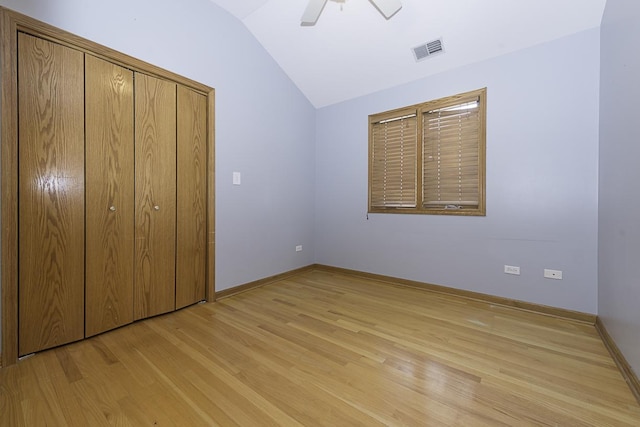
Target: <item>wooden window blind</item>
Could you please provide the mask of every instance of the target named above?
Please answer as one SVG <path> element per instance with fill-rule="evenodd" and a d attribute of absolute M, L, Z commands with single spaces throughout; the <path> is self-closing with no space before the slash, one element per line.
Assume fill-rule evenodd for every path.
<path fill-rule="evenodd" d="M 477 99 L 473 101 L 429 111 L 423 113 L 423 206 L 429 208 L 458 209 L 465 207 L 477 208 L 479 203 L 479 136 L 480 124 L 479 103 Z"/>
<path fill-rule="evenodd" d="M 417 115 L 413 114 L 390 118 L 372 124 L 371 163 L 371 188 L 370 193 L 371 205 L 377 207 L 386 207 L 399 208 L 416 207 L 417 199 L 416 193 L 417 143 Z"/>
<path fill-rule="evenodd" d="M 486 88 L 474 91 L 369 116 L 369 143 L 369 212 L 416 213 L 459 215 L 485 215 L 485 154 Z"/>

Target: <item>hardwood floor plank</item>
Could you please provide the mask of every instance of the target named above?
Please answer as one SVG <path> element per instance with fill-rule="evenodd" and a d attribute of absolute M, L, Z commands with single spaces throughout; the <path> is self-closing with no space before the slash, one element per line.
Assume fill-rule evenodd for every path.
<path fill-rule="evenodd" d="M 76 425 L 107 426 L 338 426 L 640 426 L 640 408 L 592 325 L 441 294 L 325 271 L 305 271 L 300 274 L 212 303 L 196 305 L 170 314 L 148 319 L 73 344 L 40 353 L 0 371 L 0 426 Z"/>
<path fill-rule="evenodd" d="M 65 374 L 65 376 L 68 382 L 71 383 L 81 380 L 83 377 L 79 370 L 77 366 L 69 354 L 68 347 L 63 346 L 57 348 L 53 351 Z"/>
<path fill-rule="evenodd" d="M 234 334 L 222 337 L 227 338 L 219 348 L 212 350 L 190 342 L 188 346 L 184 346 L 180 338 L 190 338 L 199 328 L 195 327 L 187 334 L 173 335 L 169 334 L 163 335 L 176 346 L 187 352 L 192 373 L 188 372 L 187 376 L 197 375 L 201 378 L 208 378 L 210 382 L 209 386 L 221 391 L 230 402 L 221 402 L 215 401 L 216 406 L 222 403 L 231 410 L 232 418 L 234 422 L 248 414 L 255 413 L 256 417 L 252 419 L 252 423 L 258 423 L 264 425 L 289 425 L 299 425 L 296 421 L 276 406 L 272 405 L 266 398 L 245 385 L 238 377 L 241 373 L 243 364 L 251 363 L 249 358 L 234 351 L 232 347 L 228 345 L 229 340 L 239 339 L 240 334 Z M 161 331 L 158 323 L 172 323 L 167 316 L 149 323 L 149 327 L 157 331 Z M 242 416 L 238 417 L 238 411 L 242 412 Z M 201 351 L 192 351 L 199 347 Z"/>
<path fill-rule="evenodd" d="M 2 371 L 7 371 L 5 375 L 1 375 L 2 381 L 0 381 L 0 414 L 3 414 L 0 418 L 0 424 L 8 426 L 22 427 L 25 426 L 21 412 L 20 395 L 21 387 L 19 387 L 17 371 L 18 370 L 5 368 L 0 370 L 0 373 L 5 373 Z"/>
<path fill-rule="evenodd" d="M 209 425 L 213 426 L 219 424 L 203 409 L 213 404 L 213 403 L 188 381 L 183 376 L 184 366 L 177 366 L 173 359 L 168 358 L 166 353 L 160 356 L 154 352 L 147 355 L 140 353 L 140 357 L 148 363 L 160 382 L 176 396 L 178 401 L 183 403 L 184 411 L 179 410 L 179 408 L 173 408 L 174 405 L 170 405 L 172 412 L 177 415 L 176 419 L 186 421 L 187 415 L 191 415 L 191 421 L 187 425 Z"/>

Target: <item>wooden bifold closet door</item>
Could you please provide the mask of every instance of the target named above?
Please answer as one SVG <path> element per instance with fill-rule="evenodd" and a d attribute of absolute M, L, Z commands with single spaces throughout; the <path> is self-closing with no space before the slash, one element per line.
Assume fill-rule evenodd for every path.
<path fill-rule="evenodd" d="M 134 319 L 139 319 L 175 310 L 176 200 L 176 84 L 136 72 L 135 79 L 135 234 L 136 265 L 134 295 Z"/>
<path fill-rule="evenodd" d="M 177 151 L 177 226 L 176 295 L 176 310 L 205 299 L 206 265 L 206 174 L 207 156 L 206 139 L 207 129 L 206 116 L 207 104 L 206 97 L 178 84 L 177 101 L 178 108 Z"/>
<path fill-rule="evenodd" d="M 18 217 L 19 255 L 19 356 L 80 339 L 84 336 L 84 108 L 84 56 L 82 52 L 19 32 L 18 37 L 18 126 L 20 139 L 18 145 L 19 181 Z"/>
<path fill-rule="evenodd" d="M 134 256 L 134 85 L 132 71 L 87 54 L 85 59 L 86 113 L 86 298 L 85 335 L 88 337 L 133 321 Z"/>
<path fill-rule="evenodd" d="M 17 238 L 16 323 L 13 355 L 22 356 L 92 336 L 142 319 L 176 310 L 213 296 L 208 264 L 214 249 L 206 247 L 213 216 L 206 206 L 212 199 L 208 182 L 211 178 L 212 154 L 209 148 L 210 99 L 206 92 L 194 90 L 193 82 L 170 74 L 166 79 L 140 71 L 148 68 L 127 68 L 126 62 L 110 61 L 102 55 L 18 31 L 15 56 L 17 92 Z"/>

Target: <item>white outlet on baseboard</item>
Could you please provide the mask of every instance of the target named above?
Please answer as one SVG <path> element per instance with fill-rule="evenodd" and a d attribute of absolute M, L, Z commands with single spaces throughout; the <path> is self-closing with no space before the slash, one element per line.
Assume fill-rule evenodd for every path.
<path fill-rule="evenodd" d="M 517 266 L 504 265 L 504 272 L 505 274 L 520 275 L 520 268 L 521 267 Z"/>
<path fill-rule="evenodd" d="M 302 250 L 302 245 L 298 245 L 295 247 L 295 251 L 297 252 L 301 252 Z"/>
<path fill-rule="evenodd" d="M 562 271 L 558 270 L 544 269 L 544 277 L 546 278 L 558 280 L 562 280 Z"/>

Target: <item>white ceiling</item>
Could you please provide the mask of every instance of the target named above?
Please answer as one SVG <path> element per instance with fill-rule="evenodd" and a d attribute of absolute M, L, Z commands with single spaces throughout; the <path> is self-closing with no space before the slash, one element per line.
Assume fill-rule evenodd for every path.
<path fill-rule="evenodd" d="M 342 6 L 334 0 L 329 0 L 315 26 L 300 26 L 300 19 L 308 0 L 211 0 L 241 20 L 248 29 L 274 58 L 315 107 L 319 108 L 448 70 L 600 26 L 606 0 L 402 0 L 403 8 L 393 17 L 387 21 L 368 0 L 346 0 Z M 423 43 L 441 37 L 446 51 L 420 62 L 415 61 L 411 48 Z M 594 46 L 595 55 L 599 46 Z"/>

